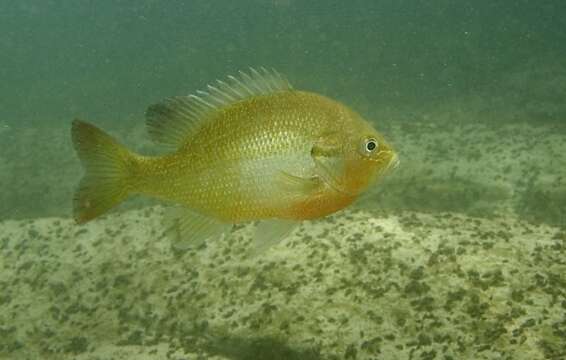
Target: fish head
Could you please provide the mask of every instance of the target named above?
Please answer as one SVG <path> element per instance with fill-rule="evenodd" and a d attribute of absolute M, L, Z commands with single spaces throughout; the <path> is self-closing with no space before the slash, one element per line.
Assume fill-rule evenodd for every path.
<path fill-rule="evenodd" d="M 396 168 L 399 163 L 398 155 L 393 148 L 373 126 L 352 110 L 342 113 L 341 120 L 336 122 L 341 124 L 339 130 L 329 133 L 320 139 L 317 151 L 313 151 L 313 155 L 318 166 L 320 175 L 330 187 L 339 192 L 352 196 L 358 196 L 385 174 Z"/>
<path fill-rule="evenodd" d="M 385 174 L 398 166 L 399 162 L 398 156 L 394 149 L 374 127 L 362 118 L 356 115 L 356 121 L 353 122 L 351 131 L 347 132 L 346 144 L 344 154 L 345 159 L 344 176 L 344 186 L 346 191 L 350 193 L 357 194 L 361 193 Z"/>

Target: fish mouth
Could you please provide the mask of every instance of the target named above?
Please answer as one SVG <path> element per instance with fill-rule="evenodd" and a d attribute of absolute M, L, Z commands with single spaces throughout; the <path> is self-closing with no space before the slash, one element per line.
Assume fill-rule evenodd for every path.
<path fill-rule="evenodd" d="M 396 152 L 392 151 L 387 151 L 378 161 L 379 167 L 372 177 L 371 184 L 375 184 L 385 177 L 391 175 L 398 167 L 400 163 L 400 160 Z"/>
<path fill-rule="evenodd" d="M 400 161 L 399 157 L 396 152 L 392 152 L 392 155 L 390 160 L 384 172 L 387 173 L 393 172 L 394 171 L 399 167 Z"/>
<path fill-rule="evenodd" d="M 388 152 L 384 152 L 382 156 L 377 161 L 380 168 L 377 172 L 379 175 L 383 175 L 388 174 L 392 172 L 397 169 L 400 163 L 400 160 L 396 152 L 390 150 L 386 151 Z"/>

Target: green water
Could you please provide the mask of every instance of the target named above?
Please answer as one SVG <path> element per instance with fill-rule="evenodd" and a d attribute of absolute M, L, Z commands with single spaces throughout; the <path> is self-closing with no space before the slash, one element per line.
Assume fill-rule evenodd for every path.
<path fill-rule="evenodd" d="M 85 1 L 2 0 L 0 8 L 0 359 L 78 359 L 137 358 L 117 353 L 132 345 L 147 350 L 146 359 L 369 359 L 562 359 L 566 357 L 566 154 L 566 6 L 560 1 L 310 1 L 289 0 L 205 1 Z M 155 250 L 149 232 L 142 236 L 134 225 L 100 222 L 85 235 L 70 222 L 72 195 L 83 172 L 70 144 L 71 119 L 81 118 L 100 126 L 137 151 L 149 154 L 159 151 L 146 135 L 143 116 L 147 106 L 169 96 L 188 94 L 248 67 L 271 66 L 287 76 L 295 88 L 318 92 L 342 101 L 364 115 L 399 150 L 400 168 L 347 211 L 323 223 L 305 224 L 294 242 L 302 238 L 312 252 L 295 250 L 293 241 L 255 262 L 238 265 L 247 243 L 209 246 L 207 252 L 185 255 Z M 197 297 L 185 302 L 162 295 L 187 286 L 183 278 L 198 279 Z M 143 212 L 156 202 L 134 198 L 112 214 L 119 219 L 131 210 Z M 72 260 L 76 245 L 88 252 L 96 265 Z M 311 291 L 315 312 L 294 303 Z M 161 353 L 160 344 L 173 344 L 188 355 Z M 364 226 L 399 218 L 400 228 Z M 155 277 L 144 279 L 145 264 L 151 264 Z M 386 301 L 373 291 L 398 294 Z M 359 246 L 347 239 L 360 237 L 366 239 Z M 352 319 L 342 330 L 333 324 Z M 223 275 L 235 282 L 218 285 Z M 465 216 L 462 224 L 446 218 Z M 117 347 L 111 356 L 104 344 Z M 31 221 L 48 218 L 46 226 Z M 349 270 L 337 276 L 344 263 Z M 211 312 L 218 307 L 231 314 Z M 404 240 L 393 241 L 388 232 Z"/>

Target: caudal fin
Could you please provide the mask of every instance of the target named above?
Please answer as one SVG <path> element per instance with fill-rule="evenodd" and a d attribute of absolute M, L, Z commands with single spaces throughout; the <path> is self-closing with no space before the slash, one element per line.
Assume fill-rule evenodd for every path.
<path fill-rule="evenodd" d="M 71 133 L 73 144 L 86 172 L 80 183 L 73 200 L 73 214 L 77 223 L 83 223 L 93 219 L 106 212 L 127 198 L 131 190 L 131 176 L 132 166 L 135 162 L 135 156 L 110 136 L 92 125 L 78 120 L 73 120 Z"/>

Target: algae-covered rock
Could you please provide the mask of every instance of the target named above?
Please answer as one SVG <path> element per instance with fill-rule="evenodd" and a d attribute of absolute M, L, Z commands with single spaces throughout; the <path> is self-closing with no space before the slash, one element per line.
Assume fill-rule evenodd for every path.
<path fill-rule="evenodd" d="M 517 213 L 532 222 L 547 223 L 566 228 L 566 179 L 554 177 L 550 179 L 533 181 L 524 193 L 519 202 L 517 202 L 516 209 Z"/>
<path fill-rule="evenodd" d="M 0 358 L 35 359 L 335 359 L 531 359 L 558 358 L 566 352 L 566 302 L 566 233 L 551 226 L 531 225 L 513 218 L 480 219 L 446 212 L 433 215 L 414 212 L 393 214 L 358 211 L 344 212 L 320 221 L 306 223 L 288 239 L 256 258 L 249 257 L 251 226 L 240 227 L 228 238 L 185 253 L 173 253 L 160 225 L 161 208 L 148 208 L 112 216 L 80 227 L 65 219 L 54 218 L 31 221 L 7 221 L 0 224 L 0 333 Z"/>

